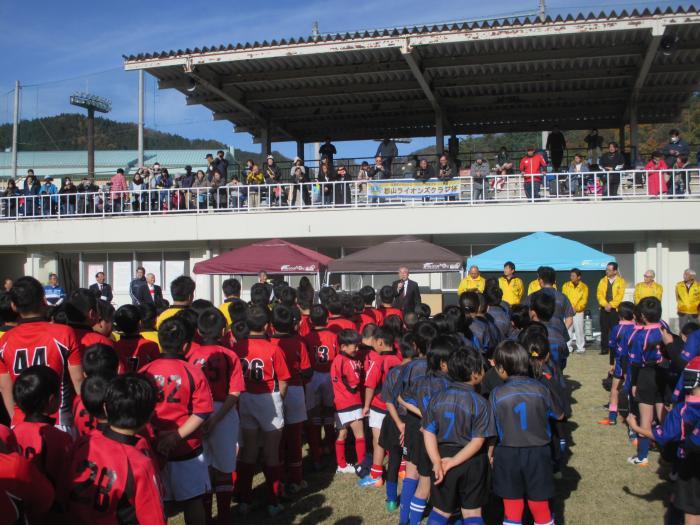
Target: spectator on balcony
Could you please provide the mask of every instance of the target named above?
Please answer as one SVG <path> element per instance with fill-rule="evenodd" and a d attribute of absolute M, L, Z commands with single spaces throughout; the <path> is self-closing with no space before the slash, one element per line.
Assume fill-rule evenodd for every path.
<path fill-rule="evenodd" d="M 535 146 L 528 146 L 526 155 L 521 159 L 519 168 L 522 175 L 523 175 L 524 189 L 527 199 L 535 200 L 540 198 L 540 191 L 542 179 L 542 173 L 546 168 L 547 164 L 545 160 L 540 154 L 535 154 Z"/>
<path fill-rule="evenodd" d="M 214 170 L 212 179 L 210 183 L 211 187 L 212 205 L 216 208 L 226 208 L 228 204 L 228 192 L 226 183 L 220 171 Z"/>
<path fill-rule="evenodd" d="M 488 163 L 484 158 L 482 154 L 476 154 L 475 161 L 471 164 L 470 171 L 470 176 L 472 179 L 472 200 L 480 200 L 489 199 L 488 178 L 490 174 L 490 168 Z"/>
<path fill-rule="evenodd" d="M 687 170 L 691 167 L 688 157 L 684 155 L 680 155 L 676 160 L 675 164 L 670 167 L 671 171 L 670 175 L 669 186 L 670 193 L 676 196 L 681 196 L 688 192 L 689 194 L 689 187 L 690 177 Z"/>
<path fill-rule="evenodd" d="M 254 186 L 248 189 L 248 203 L 249 207 L 259 207 L 261 199 L 262 189 L 260 185 L 265 184 L 265 177 L 257 165 L 253 163 L 250 171 L 247 176 L 246 181 L 247 185 L 252 185 Z"/>
<path fill-rule="evenodd" d="M 346 167 L 341 164 L 338 167 L 332 180 L 334 181 L 333 188 L 333 203 L 337 206 L 350 204 L 351 200 L 350 189 L 347 182 L 348 180 Z"/>
<path fill-rule="evenodd" d="M 359 181 L 365 181 L 370 180 L 370 169 L 368 161 L 363 161 L 358 172 L 357 179 Z M 365 190 L 366 184 L 363 183 L 358 185 L 358 193 L 363 193 Z"/>
<path fill-rule="evenodd" d="M 213 181 L 214 173 L 216 170 L 215 158 L 210 152 L 204 157 L 207 162 L 207 169 L 206 167 L 207 178 L 210 182 Z"/>
<path fill-rule="evenodd" d="M 202 170 L 197 170 L 191 189 L 196 206 L 200 209 L 206 209 L 208 205 L 208 197 L 211 186 L 211 182 L 207 178 L 205 172 Z"/>
<path fill-rule="evenodd" d="M 554 126 L 553 130 L 549 134 L 546 143 L 546 150 L 549 151 L 553 171 L 558 172 L 560 170 L 566 148 L 566 141 L 563 133 L 559 130 L 558 126 Z"/>
<path fill-rule="evenodd" d="M 604 180 L 606 188 L 605 195 L 611 197 L 616 197 L 618 193 L 621 177 L 620 170 L 624 169 L 625 164 L 625 160 L 616 142 L 610 142 L 608 146 L 608 151 L 601 155 L 599 162 L 599 167 L 606 171 Z"/>
<path fill-rule="evenodd" d="M 246 159 L 246 164 L 242 171 L 241 178 L 242 176 L 241 181 L 246 181 L 248 176 L 252 170 L 254 163 L 252 159 Z"/>
<path fill-rule="evenodd" d="M 435 178 L 435 173 L 432 167 L 428 163 L 427 159 L 424 158 L 419 161 L 417 170 L 414 175 L 414 179 L 421 181 L 426 181 L 432 178 Z"/>
<path fill-rule="evenodd" d="M 599 161 L 601 155 L 601 151 L 603 143 L 603 137 L 599 135 L 598 129 L 593 128 L 589 133 L 584 139 L 587 146 L 587 152 L 588 162 L 592 165 L 597 165 Z"/>
<path fill-rule="evenodd" d="M 419 165 L 419 159 L 417 155 L 413 155 L 408 157 L 405 163 L 401 168 L 402 172 L 402 178 L 410 179 L 414 177 Z"/>
<path fill-rule="evenodd" d="M 122 211 L 122 206 L 127 197 L 128 185 L 122 168 L 119 168 L 114 176 L 111 177 L 110 182 L 111 182 L 110 195 L 113 212 L 118 213 Z"/>
<path fill-rule="evenodd" d="M 688 157 L 690 153 L 690 148 L 688 143 L 680 137 L 680 133 L 676 128 L 669 131 L 669 142 L 664 147 L 662 151 L 666 165 L 669 166 L 674 166 L 678 158 L 682 156 Z"/>
<path fill-rule="evenodd" d="M 62 214 L 67 215 L 72 215 L 76 213 L 77 205 L 77 187 L 72 182 L 71 177 L 64 177 L 62 181 L 61 188 L 59 191 L 60 209 Z"/>
<path fill-rule="evenodd" d="M 337 153 L 336 147 L 331 143 L 330 137 L 327 137 L 324 144 L 319 149 L 320 160 L 326 160 L 329 165 L 332 166 L 334 161 L 334 157 Z"/>
<path fill-rule="evenodd" d="M 317 176 L 318 181 L 320 184 L 320 194 L 319 199 L 324 205 L 328 205 L 332 204 L 333 196 L 333 191 L 332 184 L 328 184 L 335 178 L 331 165 L 327 162 L 323 162 L 320 166 Z"/>
<path fill-rule="evenodd" d="M 34 174 L 34 171 L 30 169 L 28 171 L 23 184 L 23 194 L 25 198 L 24 212 L 26 216 L 32 216 L 36 215 L 39 209 L 39 201 L 38 196 L 42 187 Z"/>
<path fill-rule="evenodd" d="M 187 189 L 191 188 L 193 184 L 195 179 L 195 175 L 193 169 L 191 165 L 187 165 L 185 168 L 185 173 L 180 176 L 178 182 L 179 187 L 182 188 Z"/>
<path fill-rule="evenodd" d="M 437 178 L 442 181 L 448 181 L 452 179 L 458 175 L 457 170 L 453 163 L 451 162 L 446 154 L 442 154 L 439 158 L 437 170 Z M 488 163 L 485 164 L 488 166 Z"/>
<path fill-rule="evenodd" d="M 376 155 L 374 164 L 369 171 L 372 180 L 381 180 L 385 179 L 390 178 L 383 162 L 381 155 Z"/>
<path fill-rule="evenodd" d="M 158 192 L 160 205 L 160 209 L 168 209 L 169 205 L 168 203 L 169 191 L 173 186 L 173 181 L 169 174 L 168 170 L 164 167 L 160 172 L 155 178 L 155 187 L 161 191 Z"/>
<path fill-rule="evenodd" d="M 291 170 L 292 179 L 294 183 L 292 190 L 292 206 L 296 206 L 298 194 L 301 192 L 302 201 L 304 206 L 311 206 L 311 200 L 310 185 L 308 184 L 310 180 L 308 172 L 301 158 L 297 156 L 294 160 Z"/>
<path fill-rule="evenodd" d="M 375 154 L 375 156 L 383 158 L 382 159 L 386 175 L 386 178 L 392 178 L 392 166 L 394 158 L 398 156 L 398 149 L 395 142 L 386 136 L 379 145 Z"/>
<path fill-rule="evenodd" d="M 215 169 L 221 173 L 224 180 L 228 182 L 228 173 L 229 161 L 225 157 L 225 153 L 222 149 L 217 151 L 217 156 L 214 162 L 215 166 Z"/>
<path fill-rule="evenodd" d="M 270 192 L 271 205 L 278 206 L 282 204 L 286 204 L 286 196 L 282 187 L 279 185 L 282 178 L 281 172 L 272 155 L 267 155 L 264 173 L 265 180 L 267 184 L 274 185 Z"/>
<path fill-rule="evenodd" d="M 47 175 L 44 179 L 44 184 L 42 184 L 39 193 L 41 200 L 41 211 L 42 215 L 50 215 L 55 213 L 58 202 L 58 188 L 53 183 L 53 178 Z"/>
<path fill-rule="evenodd" d="M 6 187 L 2 194 L 5 200 L 4 213 L 5 217 L 11 217 L 16 218 L 18 214 L 19 205 L 18 207 L 19 198 L 22 194 L 21 190 L 18 188 L 14 179 L 9 179 Z"/>
<path fill-rule="evenodd" d="M 80 213 L 94 214 L 96 209 L 96 202 L 97 196 L 95 195 L 99 192 L 99 188 L 95 183 L 93 178 L 86 178 L 88 177 L 82 179 L 81 183 L 78 186 L 78 205 Z"/>
<path fill-rule="evenodd" d="M 668 173 L 661 171 L 669 169 L 666 163 L 662 158 L 663 154 L 659 151 L 653 152 L 649 161 L 644 168 L 647 172 L 647 187 L 649 195 L 658 196 L 661 194 L 666 194 L 668 191 Z"/>
<path fill-rule="evenodd" d="M 582 191 L 585 174 L 591 171 L 588 163 L 584 159 L 582 154 L 576 153 L 569 167 L 569 182 L 568 180 L 570 195 L 573 196 L 580 197 Z"/>
<path fill-rule="evenodd" d="M 132 211 L 137 212 L 146 210 L 148 199 L 146 190 L 147 186 L 142 174 L 142 169 L 139 169 L 134 176 L 129 184 L 129 189 L 131 200 Z"/>
<path fill-rule="evenodd" d="M 502 146 L 496 156 L 496 162 L 495 169 L 497 174 L 502 175 L 494 180 L 494 190 L 497 191 L 503 190 L 506 185 L 507 176 L 513 173 L 513 168 L 514 164 L 510 157 L 506 147 Z"/>

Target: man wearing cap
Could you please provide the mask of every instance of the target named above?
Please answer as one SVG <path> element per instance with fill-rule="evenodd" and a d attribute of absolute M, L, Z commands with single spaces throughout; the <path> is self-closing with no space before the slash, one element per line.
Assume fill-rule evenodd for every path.
<path fill-rule="evenodd" d="M 547 163 L 541 155 L 535 153 L 535 147 L 531 145 L 527 149 L 527 154 L 520 160 L 520 171 L 523 176 L 525 193 L 528 200 L 540 199 L 540 191 L 542 179 L 542 172 L 546 169 Z"/>
<path fill-rule="evenodd" d="M 472 179 L 472 200 L 479 200 L 488 199 L 488 177 L 490 173 L 490 169 L 488 163 L 481 154 L 477 154 L 473 163 L 471 164 L 470 175 Z"/>
<path fill-rule="evenodd" d="M 53 178 L 49 176 L 44 177 L 44 184 L 42 184 L 38 194 L 41 196 L 41 211 L 42 215 L 49 215 L 55 213 L 58 202 L 58 188 L 53 183 Z"/>

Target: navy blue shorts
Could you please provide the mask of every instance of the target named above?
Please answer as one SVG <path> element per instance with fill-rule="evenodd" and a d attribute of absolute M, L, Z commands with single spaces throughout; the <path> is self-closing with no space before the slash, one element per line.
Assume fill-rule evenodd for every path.
<path fill-rule="evenodd" d="M 484 506 L 488 503 L 489 487 L 489 477 L 490 471 L 488 457 L 485 451 L 481 451 L 465 462 L 449 470 L 445 476 L 442 483 L 438 485 L 434 485 L 434 474 L 430 474 L 432 482 L 430 501 L 432 506 L 442 511 L 453 513 L 461 508 L 468 509 L 476 509 Z M 458 453 L 462 447 L 440 445 L 439 449 L 441 458 L 452 457 Z"/>
<path fill-rule="evenodd" d="M 501 498 L 510 499 L 526 498 L 530 500 L 542 501 L 551 499 L 555 494 L 551 450 L 549 445 L 538 447 L 511 447 L 495 446 L 493 469 L 493 489 L 495 494 Z"/>
<path fill-rule="evenodd" d="M 664 401 L 664 394 L 666 390 L 667 376 L 664 369 L 654 366 L 649 366 L 640 368 L 637 378 L 637 388 L 636 397 L 638 402 L 649 405 L 653 405 Z"/>
<path fill-rule="evenodd" d="M 417 466 L 418 471 L 421 476 L 430 476 L 433 468 L 425 448 L 423 437 L 421 430 L 421 419 L 409 412 L 406 418 L 405 437 L 405 446 L 407 450 L 407 460 Z"/>

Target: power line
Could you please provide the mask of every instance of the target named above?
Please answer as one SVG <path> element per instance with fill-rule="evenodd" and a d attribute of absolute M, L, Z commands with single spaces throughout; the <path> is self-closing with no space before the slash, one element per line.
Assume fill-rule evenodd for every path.
<path fill-rule="evenodd" d="M 57 84 L 65 82 L 73 81 L 117 71 L 123 71 L 122 67 L 117 67 L 108 69 L 84 74 L 66 78 L 36 83 L 30 84 L 23 84 L 22 88 L 28 88 L 44 86 L 53 84 Z"/>

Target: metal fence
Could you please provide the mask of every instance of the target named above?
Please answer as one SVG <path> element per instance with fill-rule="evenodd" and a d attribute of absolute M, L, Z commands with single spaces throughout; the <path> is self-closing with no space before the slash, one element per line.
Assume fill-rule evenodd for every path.
<path fill-rule="evenodd" d="M 85 193 L 22 195 L 0 197 L 1 218 L 5 220 L 26 220 L 125 215 L 144 215 L 229 212 L 268 212 L 294 209 L 309 210 L 337 208 L 461 205 L 486 205 L 551 201 L 608 201 L 641 200 L 650 201 L 682 199 L 700 200 L 700 172 L 696 169 L 687 170 L 592 172 L 476 177 L 463 177 L 446 180 L 433 179 L 425 180 L 408 179 L 329 181 L 241 185 L 236 181 L 214 188 L 158 188 L 124 192 L 100 191 Z"/>

